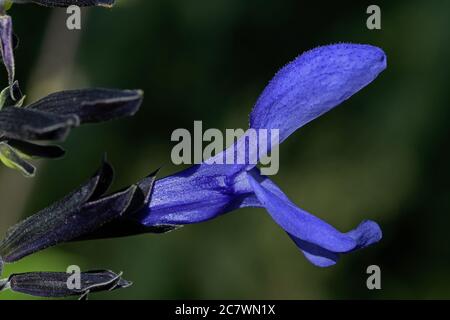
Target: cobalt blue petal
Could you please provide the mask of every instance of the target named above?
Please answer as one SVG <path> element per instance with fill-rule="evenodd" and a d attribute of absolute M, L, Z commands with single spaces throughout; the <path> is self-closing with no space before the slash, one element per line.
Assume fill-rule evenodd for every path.
<path fill-rule="evenodd" d="M 280 196 L 280 191 L 273 192 L 273 187 L 269 188 L 267 182 L 269 179 L 256 175 L 257 171 L 253 170 L 248 175 L 249 181 L 258 199 L 267 210 L 274 220 L 287 232 L 309 260 L 315 264 L 321 266 L 327 266 L 336 263 L 339 253 L 349 252 L 372 244 L 381 240 L 381 231 L 378 225 L 374 222 L 370 221 L 366 221 L 360 224 L 357 229 L 346 233 L 342 233 L 323 221 L 301 209 L 297 207 L 284 196 Z M 266 187 L 260 183 L 261 179 L 265 179 Z"/>
<path fill-rule="evenodd" d="M 325 249 L 302 240 L 290 234 L 288 234 L 291 238 L 301 250 L 309 261 L 315 265 L 321 267 L 328 267 L 336 264 L 339 259 L 340 254 Z M 355 240 L 356 244 L 355 248 L 351 251 L 364 248 L 373 244 L 381 240 L 382 236 L 381 230 L 375 222 L 371 221 L 363 221 L 356 229 L 346 233 Z"/>
<path fill-rule="evenodd" d="M 235 177 L 229 176 L 225 173 L 234 166 L 220 165 L 209 165 L 204 164 L 193 166 L 179 173 L 156 181 L 153 191 L 149 207 L 141 211 L 137 219 L 146 226 L 191 224 L 206 221 L 233 210 L 249 206 L 258 206 L 258 202 L 248 184 L 244 171 Z"/>
<path fill-rule="evenodd" d="M 335 265 L 339 260 L 340 254 L 325 249 L 313 244 L 307 242 L 293 236 L 288 233 L 288 234 L 307 259 L 313 264 L 319 267 L 329 267 Z"/>
<path fill-rule="evenodd" d="M 333 252 L 346 252 L 351 250 L 356 247 L 356 243 L 353 238 L 340 232 L 325 222 L 297 207 L 291 202 L 285 199 L 282 199 L 270 191 L 260 185 L 250 173 L 248 176 L 250 183 L 254 190 L 257 197 L 275 221 L 288 233 L 303 240 L 317 245 Z"/>
<path fill-rule="evenodd" d="M 336 44 L 316 48 L 306 52 L 280 70 L 270 82 L 258 99 L 250 115 L 250 129 L 277 129 L 279 136 L 272 136 L 267 138 L 268 150 L 259 150 L 258 143 L 248 144 L 248 136 L 252 134 L 248 130 L 234 145 L 212 158 L 211 162 L 219 160 L 225 162 L 225 158 L 237 159 L 237 150 L 245 155 L 247 165 L 235 166 L 234 173 L 245 168 L 250 169 L 255 166 L 254 161 L 249 163 L 249 159 L 259 159 L 279 143 L 283 142 L 286 138 L 299 128 L 340 104 L 373 81 L 387 66 L 387 59 L 384 53 L 380 48 L 369 45 L 351 44 Z M 261 133 L 257 131 L 258 137 Z"/>
<path fill-rule="evenodd" d="M 349 98 L 371 82 L 386 68 L 387 60 L 383 51 L 379 48 L 370 45 L 348 44 L 336 44 L 316 48 L 301 55 L 278 72 L 260 96 L 250 116 L 250 128 L 280 129 L 280 143 L 300 127 L 320 116 Z"/>

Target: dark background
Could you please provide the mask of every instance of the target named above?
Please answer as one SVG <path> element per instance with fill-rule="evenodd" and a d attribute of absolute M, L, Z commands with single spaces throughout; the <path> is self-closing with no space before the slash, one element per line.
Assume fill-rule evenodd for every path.
<path fill-rule="evenodd" d="M 385 237 L 380 243 L 363 251 L 347 255 L 334 267 L 321 269 L 310 264 L 263 209 L 242 209 L 206 223 L 190 226 L 166 235 L 145 235 L 129 238 L 69 244 L 46 250 L 7 267 L 4 274 L 27 271 L 65 271 L 68 265 L 80 265 L 84 270 L 106 268 L 124 273 L 135 284 L 130 289 L 95 295 L 91 298 L 130 299 L 190 298 L 201 299 L 429 298 L 450 298 L 450 203 L 449 164 L 450 1 L 378 1 L 382 11 L 382 30 L 372 31 L 366 28 L 366 7 L 372 3 L 343 1 L 330 2 L 290 0 L 122 0 L 112 9 L 95 8 L 83 11 L 82 30 L 69 32 L 65 29 L 66 10 L 44 8 L 33 5 L 16 5 L 10 10 L 21 44 L 16 53 L 17 75 L 30 102 L 55 90 L 93 86 L 145 90 L 145 100 L 140 112 L 132 118 L 75 129 L 64 144 L 68 152 L 64 160 L 41 162 L 35 179 L 26 179 L 12 169 L 0 168 L 0 233 L 22 218 L 48 205 L 76 187 L 95 171 L 105 151 L 116 170 L 115 189 L 131 184 L 163 164 L 162 176 L 181 170 L 170 163 L 171 133 L 177 128 L 193 128 L 193 120 L 202 120 L 204 128 L 246 128 L 248 115 L 259 94 L 277 70 L 300 53 L 315 46 L 339 42 L 367 43 L 383 48 L 388 56 L 388 69 L 372 84 L 340 106 L 292 135 L 280 148 L 280 173 L 273 179 L 299 205 L 344 231 L 354 228 L 362 219 L 372 219 L 380 223 Z M 373 264 L 380 265 L 382 273 L 382 290 L 370 291 L 366 288 L 366 267 Z M 27 296 L 1 293 L 1 298 L 28 298 Z"/>

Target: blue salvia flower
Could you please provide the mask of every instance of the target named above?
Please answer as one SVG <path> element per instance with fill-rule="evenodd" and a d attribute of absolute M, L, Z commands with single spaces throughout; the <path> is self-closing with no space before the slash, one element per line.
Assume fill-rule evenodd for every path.
<path fill-rule="evenodd" d="M 355 229 L 346 233 L 341 232 L 322 220 L 299 208 L 269 179 L 261 175 L 259 169 L 252 165 L 225 165 L 204 163 L 189 168 L 177 174 L 156 181 L 149 206 L 131 218 L 145 226 L 171 225 L 175 226 L 197 223 L 212 219 L 236 209 L 246 207 L 264 207 L 273 219 L 292 239 L 309 261 L 318 266 L 325 267 L 335 264 L 341 254 L 363 248 L 379 241 L 382 236 L 379 226 L 373 221 L 364 221 Z M 298 129 L 346 100 L 374 80 L 387 66 L 386 56 L 382 50 L 374 46 L 353 44 L 337 44 L 317 48 L 303 54 L 279 71 L 260 96 L 250 115 L 250 129 L 279 129 L 280 143 Z M 240 139 L 234 147 L 241 148 L 243 139 Z M 219 157 L 235 149 L 231 148 L 223 152 Z"/>
<path fill-rule="evenodd" d="M 107 163 L 85 184 L 61 200 L 10 229 L 5 239 L 0 242 L 0 270 L 3 263 L 10 263 L 41 250 L 64 242 L 123 236 L 149 232 L 162 233 L 173 230 L 184 225 L 206 221 L 239 208 L 248 207 L 264 207 L 274 220 L 285 230 L 309 261 L 320 267 L 330 266 L 336 263 L 340 255 L 371 245 L 381 239 L 381 230 L 375 222 L 365 220 L 356 229 L 343 234 L 327 223 L 299 208 L 269 179 L 261 174 L 258 168 L 248 163 L 232 165 L 216 164 L 209 160 L 204 163 L 157 181 L 153 184 L 155 173 L 132 186 L 108 196 L 103 196 L 111 182 L 113 170 Z M 282 69 L 274 78 L 259 98 L 250 116 L 250 129 L 279 129 L 280 143 L 296 130 L 344 101 L 374 80 L 386 67 L 386 57 L 381 49 L 367 45 L 339 44 L 314 49 L 302 55 Z M 258 146 L 246 146 L 246 134 L 233 146 L 214 157 L 218 159 L 243 148 L 248 153 L 257 153 Z"/>

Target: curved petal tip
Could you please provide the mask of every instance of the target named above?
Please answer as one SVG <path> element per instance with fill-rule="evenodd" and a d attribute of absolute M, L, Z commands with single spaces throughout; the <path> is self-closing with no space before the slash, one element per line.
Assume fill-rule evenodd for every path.
<path fill-rule="evenodd" d="M 357 245 L 355 249 L 358 249 L 366 247 L 378 242 L 382 239 L 382 231 L 379 225 L 373 221 L 368 220 L 361 222 L 359 226 L 355 229 L 347 233 L 351 237 L 356 241 Z"/>

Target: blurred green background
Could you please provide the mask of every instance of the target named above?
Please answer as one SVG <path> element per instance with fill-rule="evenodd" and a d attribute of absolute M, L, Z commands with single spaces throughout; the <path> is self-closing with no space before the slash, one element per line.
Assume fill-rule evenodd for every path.
<path fill-rule="evenodd" d="M 370 2 L 277 0 L 122 0 L 113 10 L 98 8 L 83 10 L 81 31 L 66 31 L 64 9 L 49 9 L 31 5 L 15 5 L 10 12 L 21 43 L 16 53 L 17 75 L 30 102 L 55 90 L 93 86 L 145 90 L 145 100 L 140 112 L 132 118 L 75 129 L 64 144 L 68 152 L 64 160 L 41 162 L 35 179 L 26 179 L 14 171 L 0 167 L 0 234 L 17 221 L 48 205 L 76 187 L 95 171 L 105 151 L 116 170 L 115 189 L 131 184 L 163 164 L 162 176 L 182 169 L 170 164 L 171 134 L 175 128 L 193 128 L 193 120 L 203 120 L 205 128 L 246 128 L 248 115 L 260 92 L 278 69 L 303 51 L 319 45 L 340 42 L 368 43 L 382 47 L 388 55 L 388 69 L 372 84 L 340 106 L 292 135 L 280 148 L 280 173 L 273 178 L 295 203 L 344 231 L 354 228 L 362 219 L 373 219 L 380 223 L 384 233 L 383 241 L 373 247 L 345 256 L 335 267 L 320 269 L 310 264 L 263 209 L 242 209 L 209 222 L 190 226 L 166 235 L 145 235 L 129 238 L 69 244 L 46 250 L 7 267 L 4 275 L 26 271 L 65 271 L 68 265 L 80 265 L 84 270 L 104 268 L 124 272 L 125 277 L 135 283 L 131 288 L 104 294 L 91 295 L 93 299 L 232 299 L 450 298 L 450 176 L 448 168 L 450 161 L 449 91 L 450 73 L 450 1 L 378 1 L 382 11 L 382 31 L 371 31 L 366 28 L 366 9 Z M 373 264 L 380 265 L 382 272 L 382 290 L 369 291 L 366 287 L 366 267 Z M 0 298 L 30 298 L 24 295 L 1 293 Z M 6 86 L 4 71 L 1 79 Z"/>

